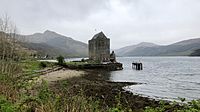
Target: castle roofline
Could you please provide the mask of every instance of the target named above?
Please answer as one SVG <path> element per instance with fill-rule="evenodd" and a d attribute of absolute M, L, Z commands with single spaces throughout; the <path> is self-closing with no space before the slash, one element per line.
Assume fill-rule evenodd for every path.
<path fill-rule="evenodd" d="M 97 38 L 107 39 L 107 38 L 103 32 L 101 31 L 102 32 L 95 34 L 97 35 L 94 35 L 92 39 L 99 39 Z"/>

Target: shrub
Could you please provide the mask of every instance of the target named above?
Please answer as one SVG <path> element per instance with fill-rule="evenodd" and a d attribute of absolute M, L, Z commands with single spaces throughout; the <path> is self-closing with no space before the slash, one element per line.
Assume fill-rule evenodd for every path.
<path fill-rule="evenodd" d="M 40 62 L 39 66 L 42 68 L 48 67 L 46 66 L 48 65 L 44 62 Z"/>
<path fill-rule="evenodd" d="M 60 56 L 56 58 L 58 62 L 58 65 L 64 65 L 64 61 L 65 63 L 64 58 L 63 56 Z"/>
<path fill-rule="evenodd" d="M 85 59 L 83 58 L 82 57 L 81 62 L 85 62 Z"/>

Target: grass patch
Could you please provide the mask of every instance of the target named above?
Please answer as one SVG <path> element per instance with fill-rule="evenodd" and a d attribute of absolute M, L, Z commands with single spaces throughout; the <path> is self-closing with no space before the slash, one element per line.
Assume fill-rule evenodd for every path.
<path fill-rule="evenodd" d="M 64 64 L 68 65 L 72 65 L 75 66 L 89 64 L 86 62 L 67 62 Z"/>
<path fill-rule="evenodd" d="M 21 62 L 22 69 L 23 67 L 23 72 L 27 74 L 33 74 L 40 70 L 41 70 L 47 67 L 51 68 L 55 66 L 57 64 L 49 62 L 44 62 L 29 60 L 26 60 L 24 61 Z"/>
<path fill-rule="evenodd" d="M 35 71 L 33 70 L 38 70 L 42 69 L 40 66 L 40 62 L 38 61 L 34 61 L 24 60 L 26 61 L 22 61 L 21 64 L 24 72 Z"/>
<path fill-rule="evenodd" d="M 0 96 L 0 111 L 3 112 L 15 112 L 16 110 L 16 109 L 15 105 L 14 105 L 3 96 Z"/>

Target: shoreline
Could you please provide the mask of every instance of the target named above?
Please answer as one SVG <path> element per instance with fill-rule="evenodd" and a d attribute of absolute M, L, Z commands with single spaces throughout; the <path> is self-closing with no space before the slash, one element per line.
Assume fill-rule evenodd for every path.
<path fill-rule="evenodd" d="M 55 91 L 59 92 L 60 85 L 63 81 L 67 81 L 67 86 L 64 88 L 67 88 L 67 94 L 71 95 L 74 94 L 80 94 L 80 90 L 86 97 L 91 97 L 95 100 L 98 100 L 102 108 L 110 108 L 115 107 L 120 101 L 120 103 L 123 108 L 132 109 L 132 111 L 136 111 L 138 112 L 142 111 L 148 106 L 154 107 L 158 106 L 159 102 L 154 99 L 149 98 L 138 95 L 136 95 L 131 92 L 124 90 L 123 87 L 131 85 L 135 85 L 139 83 L 125 82 L 115 82 L 109 81 L 104 79 L 105 71 L 99 70 L 81 70 L 77 69 L 75 70 L 77 71 L 84 71 L 85 73 L 86 74 L 76 77 L 74 77 L 68 78 L 64 80 L 57 81 L 53 84 L 51 84 L 51 88 Z M 76 69 L 71 69 L 69 70 L 74 70 Z"/>

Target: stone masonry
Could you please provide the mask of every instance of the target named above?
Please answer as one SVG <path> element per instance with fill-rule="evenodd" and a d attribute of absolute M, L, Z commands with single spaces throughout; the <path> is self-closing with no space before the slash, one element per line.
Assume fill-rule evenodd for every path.
<path fill-rule="evenodd" d="M 94 37 L 90 40 L 89 41 L 89 59 L 102 62 L 109 62 L 110 60 L 110 39 L 106 37 L 104 33 L 102 32 L 99 33 L 93 36 Z"/>

